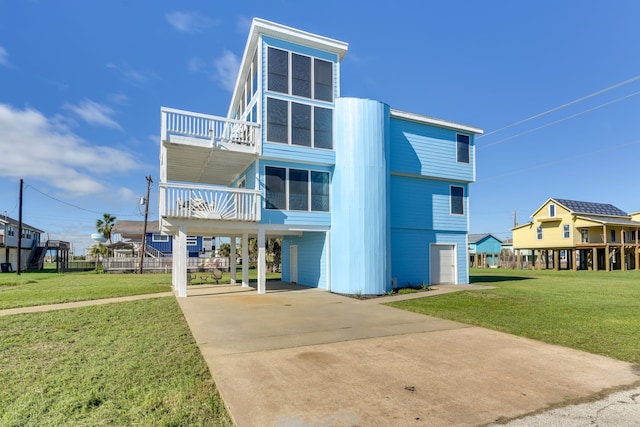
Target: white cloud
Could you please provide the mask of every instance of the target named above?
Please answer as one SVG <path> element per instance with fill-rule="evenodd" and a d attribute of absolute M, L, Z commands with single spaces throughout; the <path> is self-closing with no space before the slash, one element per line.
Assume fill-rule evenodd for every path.
<path fill-rule="evenodd" d="M 236 55 L 229 51 L 225 50 L 221 56 L 213 61 L 214 72 L 212 77 L 230 91 L 232 91 L 235 85 L 236 79 L 240 64 L 240 60 Z"/>
<path fill-rule="evenodd" d="M 120 92 L 116 93 L 113 93 L 108 95 L 109 101 L 114 104 L 119 105 L 127 105 L 128 103 L 129 97 L 126 95 Z"/>
<path fill-rule="evenodd" d="M 202 59 L 195 57 L 193 57 L 189 59 L 188 64 L 188 68 L 190 72 L 199 72 L 203 70 L 206 66 L 205 62 L 201 60 Z"/>
<path fill-rule="evenodd" d="M 128 63 L 124 62 L 119 65 L 114 63 L 110 63 L 106 64 L 106 68 L 112 69 L 118 72 L 130 83 L 135 86 L 140 87 L 147 83 L 151 79 L 159 79 L 156 73 L 149 72 L 145 73 L 137 70 L 131 67 Z"/>
<path fill-rule="evenodd" d="M 8 55 L 8 53 L 4 47 L 0 45 L 0 66 L 9 66 Z"/>
<path fill-rule="evenodd" d="M 252 19 L 247 17 L 243 15 L 241 15 L 237 17 L 236 22 L 236 28 L 238 32 L 242 34 L 246 34 L 249 33 L 250 27 L 251 29 Z"/>
<path fill-rule="evenodd" d="M 217 22 L 207 17 L 194 12 L 171 11 L 165 14 L 165 17 L 168 23 L 175 29 L 182 32 L 193 33 L 200 32 L 217 24 Z"/>
<path fill-rule="evenodd" d="M 72 112 L 87 123 L 93 125 L 98 125 L 120 130 L 122 130 L 121 126 L 110 117 L 115 114 L 114 110 L 107 106 L 87 99 L 85 99 L 76 105 L 70 104 L 66 104 L 62 107 Z"/>
<path fill-rule="evenodd" d="M 104 190 L 102 175 L 133 171 L 139 167 L 139 162 L 128 152 L 105 146 L 93 146 L 69 130 L 56 118 L 48 118 L 38 111 L 31 109 L 19 110 L 5 104 L 0 104 L 0 177 L 33 179 L 41 181 L 75 196 L 90 194 Z"/>

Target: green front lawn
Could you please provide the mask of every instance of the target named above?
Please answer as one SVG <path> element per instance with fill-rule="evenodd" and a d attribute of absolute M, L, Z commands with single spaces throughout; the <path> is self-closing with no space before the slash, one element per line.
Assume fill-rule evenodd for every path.
<path fill-rule="evenodd" d="M 174 297 L 152 299 L 56 311 L 0 317 L 0 385 L 0 426 L 51 426 L 72 425 L 95 426 L 129 426 L 138 425 L 163 426 L 230 426 L 232 423 L 204 361 Z"/>
<path fill-rule="evenodd" d="M 97 274 L 93 272 L 84 272 L 60 274 L 55 272 L 41 271 L 32 272 L 28 271 L 18 276 L 14 273 L 8 273 L 0 274 L 0 309 L 98 299 L 171 291 L 171 274 Z"/>
<path fill-rule="evenodd" d="M 394 307 L 493 329 L 546 342 L 565 346 L 640 364 L 640 272 L 540 271 L 497 269 L 471 269 L 471 282 L 475 284 L 495 286 L 494 290 L 466 291 L 387 304 Z"/>

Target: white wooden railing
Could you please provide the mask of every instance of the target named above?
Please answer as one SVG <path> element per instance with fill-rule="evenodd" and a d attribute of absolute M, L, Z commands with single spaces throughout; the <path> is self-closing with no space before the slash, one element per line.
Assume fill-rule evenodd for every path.
<path fill-rule="evenodd" d="M 258 152 L 259 131 L 260 127 L 257 123 L 248 122 L 170 108 L 161 107 L 161 136 L 163 141 L 168 141 L 171 135 L 187 137 L 210 141 L 213 147 L 228 144 L 252 148 L 254 152 Z"/>
<path fill-rule="evenodd" d="M 159 184 L 160 216 L 166 218 L 174 217 L 179 218 L 210 219 L 244 221 L 252 221 L 256 222 L 260 220 L 260 191 L 219 186 L 213 186 L 182 184 L 165 184 Z"/>

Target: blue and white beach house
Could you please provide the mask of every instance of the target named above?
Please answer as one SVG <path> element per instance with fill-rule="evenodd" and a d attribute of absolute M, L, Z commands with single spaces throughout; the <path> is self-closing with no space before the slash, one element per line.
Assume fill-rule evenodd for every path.
<path fill-rule="evenodd" d="M 187 296 L 186 239 L 189 235 L 229 236 L 235 243 L 240 237 L 242 250 L 242 285 L 248 287 L 248 237 L 257 236 L 258 248 L 257 293 L 266 292 L 265 240 L 269 237 L 282 237 L 282 281 L 349 294 L 381 294 L 393 287 L 420 284 L 468 283 L 468 186 L 475 178 L 475 137 L 482 129 L 392 109 L 385 102 L 340 96 L 340 63 L 347 51 L 347 43 L 259 19 L 253 20 L 227 116 L 221 117 L 169 108 L 161 108 L 160 204 L 161 232 L 173 236 L 173 283 L 178 296 Z M 231 271 L 235 271 L 235 258 L 231 257 Z"/>

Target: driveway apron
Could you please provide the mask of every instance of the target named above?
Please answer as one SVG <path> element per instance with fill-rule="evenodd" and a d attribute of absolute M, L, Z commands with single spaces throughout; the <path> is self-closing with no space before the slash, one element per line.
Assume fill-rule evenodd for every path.
<path fill-rule="evenodd" d="M 234 421 L 241 426 L 475 426 L 515 417 L 589 397 L 604 390 L 630 386 L 640 379 L 635 365 L 604 357 L 473 326 L 408 312 L 381 305 L 379 300 L 358 300 L 315 289 L 269 284 L 267 295 L 258 295 L 253 289 L 236 286 L 201 286 L 190 288 L 188 298 L 177 298 L 182 310 Z"/>

